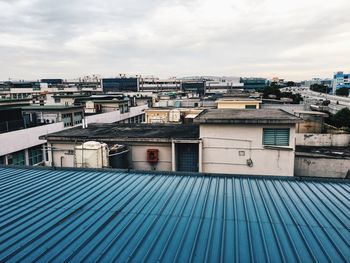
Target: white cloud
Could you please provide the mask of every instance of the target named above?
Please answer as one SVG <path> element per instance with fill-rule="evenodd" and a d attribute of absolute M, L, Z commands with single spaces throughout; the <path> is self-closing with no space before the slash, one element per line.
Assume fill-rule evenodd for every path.
<path fill-rule="evenodd" d="M 146 75 L 150 74 L 163 76 L 204 75 L 211 74 L 241 76 L 258 76 L 271 77 L 277 74 L 283 78 L 303 79 L 317 76 L 329 78 L 334 70 L 350 70 L 350 63 L 345 59 L 349 51 L 350 41 L 348 11 L 350 7 L 349 0 L 307 0 L 238 0 L 191 0 L 107 0 L 103 1 L 91 0 L 28 0 L 8 1 L 0 0 L 0 57 L 2 64 L 7 66 L 0 68 L 0 79 L 6 79 L 9 75 L 21 78 L 60 77 L 72 77 L 95 73 L 108 76 L 123 72 Z"/>

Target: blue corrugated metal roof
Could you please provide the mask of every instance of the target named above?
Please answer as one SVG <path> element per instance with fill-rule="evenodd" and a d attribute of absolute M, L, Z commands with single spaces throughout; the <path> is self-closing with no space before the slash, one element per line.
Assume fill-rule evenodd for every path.
<path fill-rule="evenodd" d="M 350 259 L 350 181 L 297 180 L 288 178 L 229 177 L 204 175 L 154 174 L 108 171 L 64 170 L 13 168 L 0 168 L 0 261 L 37 261 L 41 262 L 54 261 L 115 261 L 120 262 L 129 261 L 228 262 L 239 262 L 256 261 L 260 262 L 301 261 L 305 262 L 322 261 L 345 262 Z"/>

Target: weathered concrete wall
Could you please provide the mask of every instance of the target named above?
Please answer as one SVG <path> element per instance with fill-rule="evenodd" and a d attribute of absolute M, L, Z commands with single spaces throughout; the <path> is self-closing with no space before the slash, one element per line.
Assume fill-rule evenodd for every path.
<path fill-rule="evenodd" d="M 302 156 L 296 156 L 295 161 L 295 175 L 298 176 L 321 177 L 336 178 L 345 178 L 347 173 L 350 168 L 350 159 L 339 159 L 321 158 L 317 158 Z"/>
<path fill-rule="evenodd" d="M 305 110 L 305 105 L 303 104 L 263 104 L 262 103 L 261 108 L 274 109 L 281 109 L 289 113 L 294 114 L 294 110 L 295 111 Z"/>
<path fill-rule="evenodd" d="M 296 145 L 299 146 L 332 146 L 343 147 L 350 146 L 350 134 L 323 134 L 301 133 L 297 133 L 296 136 Z"/>
<path fill-rule="evenodd" d="M 202 146 L 202 171 L 212 173 L 246 174 L 265 175 L 288 176 L 293 176 L 294 172 L 294 151 L 295 147 L 294 142 L 295 130 L 294 125 L 257 126 L 253 125 L 200 125 L 200 137 L 203 143 Z M 273 128 L 271 127 L 282 128 L 290 128 L 290 143 L 289 147 L 266 147 L 262 144 L 263 136 L 263 128 Z M 249 166 L 246 161 L 252 159 L 252 166 Z"/>

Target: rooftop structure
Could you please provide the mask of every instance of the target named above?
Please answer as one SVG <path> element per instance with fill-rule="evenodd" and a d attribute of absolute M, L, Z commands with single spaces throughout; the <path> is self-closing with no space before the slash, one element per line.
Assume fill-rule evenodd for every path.
<path fill-rule="evenodd" d="M 210 109 L 202 112 L 194 121 L 195 123 L 206 124 L 291 124 L 303 121 L 299 118 L 282 110 L 276 109 L 258 109 L 254 110 L 236 109 Z"/>
<path fill-rule="evenodd" d="M 121 171 L 37 169 L 0 167 L 1 203 L 0 225 L 1 235 L 0 261 L 45 262 L 70 262 L 83 261 L 124 262 L 128 261 L 167 262 L 257 262 L 292 262 L 296 261 L 311 262 L 347 262 L 349 258 L 349 216 L 350 180 L 319 180 L 311 179 L 237 176 L 233 177 L 215 176 L 209 174 L 161 173 L 129 173 Z"/>
<path fill-rule="evenodd" d="M 224 98 L 217 100 L 218 108 L 219 109 L 259 109 L 260 107 L 261 102 L 262 101 L 251 98 L 240 97 L 242 98 Z"/>
<path fill-rule="evenodd" d="M 71 141 L 73 138 L 81 141 L 86 140 L 122 141 L 121 142 L 129 140 L 130 141 L 161 141 L 168 142 L 172 139 L 198 139 L 199 135 L 199 130 L 198 125 L 180 125 L 152 124 L 154 125 L 146 124 L 117 124 L 111 123 L 109 124 L 91 124 L 85 129 L 78 127 L 43 136 L 52 140 L 63 140 Z"/>

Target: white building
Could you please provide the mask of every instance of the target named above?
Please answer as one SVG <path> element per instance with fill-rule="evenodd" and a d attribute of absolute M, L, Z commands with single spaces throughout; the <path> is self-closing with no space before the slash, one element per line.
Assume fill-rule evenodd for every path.
<path fill-rule="evenodd" d="M 40 140 L 39 137 L 44 135 L 69 129 L 73 126 L 81 127 L 81 119 L 76 119 L 79 117 L 73 113 L 69 116 L 65 113 L 55 110 L 54 123 L 48 122 L 44 118 L 46 124 L 41 126 L 17 130 L 0 134 L 0 140 L 1 144 L 0 151 L 0 164 L 10 165 L 41 165 L 49 160 L 49 156 L 47 150 L 46 140 Z M 116 111 L 100 114 L 93 115 L 85 117 L 85 121 L 88 123 L 103 123 L 124 122 L 128 123 L 135 122 L 140 122 L 144 120 L 144 110 L 148 108 L 147 104 L 135 107 L 131 107 L 129 112 L 123 113 Z M 34 107 L 29 107 L 26 112 L 32 112 L 30 109 L 34 110 Z M 47 118 L 49 116 L 44 114 Z"/>
<path fill-rule="evenodd" d="M 229 109 L 221 110 L 214 109 L 202 112 L 194 121 L 198 125 L 170 125 L 160 124 L 116 125 L 91 125 L 86 129 L 76 128 L 45 136 L 51 148 L 53 165 L 71 167 L 75 167 L 74 156 L 74 147 L 86 141 L 96 140 L 102 143 L 107 143 L 110 147 L 116 144 L 121 144 L 128 147 L 128 167 L 137 170 L 182 171 L 213 173 L 288 176 L 293 176 L 294 170 L 295 138 L 295 125 L 303 120 L 293 115 L 277 109 L 243 110 L 233 110 Z M 151 150 L 157 157 L 157 161 L 149 160 L 148 154 Z"/>

